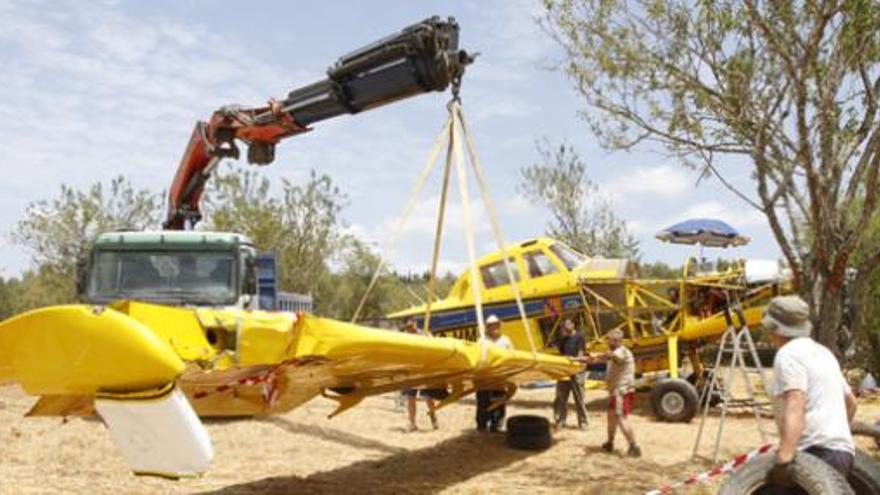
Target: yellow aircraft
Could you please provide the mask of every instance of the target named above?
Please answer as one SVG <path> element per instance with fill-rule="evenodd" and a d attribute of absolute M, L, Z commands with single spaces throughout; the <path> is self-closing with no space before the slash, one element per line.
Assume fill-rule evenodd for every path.
<path fill-rule="evenodd" d="M 522 295 L 528 326 L 521 320 L 500 249 L 478 260 L 484 315 L 495 314 L 502 322 L 502 331 L 521 349 L 528 349 L 529 337 L 546 351 L 552 349 L 560 323 L 567 318 L 574 318 L 585 331 L 589 350 L 594 353 L 605 349 L 603 335 L 617 327 L 627 334 L 627 344 L 636 358 L 637 373 L 668 372 L 668 379 L 657 381 L 652 392 L 652 407 L 659 420 L 689 421 L 698 409 L 698 392 L 705 374 L 698 352 L 703 345 L 719 338 L 728 327 L 728 317 L 737 325 L 744 323 L 750 328 L 758 327 L 765 303 L 785 287 L 774 265 L 742 262 L 723 272 L 701 273 L 695 259 L 688 259 L 681 278 L 673 280 L 638 279 L 638 265 L 631 260 L 588 258 L 560 242 L 549 238 L 537 238 L 509 246 L 506 252 Z M 457 279 L 446 298 L 433 303 L 429 328 L 434 335 L 451 336 L 472 341 L 477 338 L 476 315 L 469 275 L 467 271 Z M 387 315 L 395 321 L 413 318 L 419 326 L 424 324 L 425 304 Z M 692 374 L 688 381 L 679 377 L 684 355 L 690 363 Z"/>

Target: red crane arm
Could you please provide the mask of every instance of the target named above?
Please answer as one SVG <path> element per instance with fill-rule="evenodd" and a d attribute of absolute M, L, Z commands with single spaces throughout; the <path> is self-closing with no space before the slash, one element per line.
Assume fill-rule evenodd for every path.
<path fill-rule="evenodd" d="M 327 79 L 293 90 L 281 101 L 272 100 L 264 107 L 250 109 L 228 106 L 217 110 L 207 122 L 200 121 L 196 124 L 169 191 L 167 216 L 164 225 L 166 229 L 184 229 L 193 227 L 201 218 L 200 201 L 205 185 L 221 159 L 240 157 L 236 141 L 244 142 L 248 149 L 248 162 L 256 164 L 270 164 L 274 159 L 275 145 L 284 138 L 308 131 L 312 123 L 345 114 L 352 114 L 427 92 L 445 90 L 449 85 L 458 86 L 465 68 L 475 58 L 463 50 L 458 50 L 458 26 L 454 19 L 442 20 L 438 17 L 432 17 L 341 57 L 328 71 Z"/>
<path fill-rule="evenodd" d="M 208 122 L 197 122 L 176 173 L 169 192 L 168 217 L 164 225 L 166 229 L 181 230 L 193 225 L 201 219 L 200 203 L 205 184 L 222 158 L 239 158 L 240 152 L 235 142 L 236 138 L 248 144 L 249 162 L 262 164 L 271 162 L 274 145 L 281 139 L 310 130 L 295 122 L 290 115 L 279 111 L 279 105 L 271 100 L 267 107 L 249 110 L 243 110 L 227 107 L 217 110 Z"/>

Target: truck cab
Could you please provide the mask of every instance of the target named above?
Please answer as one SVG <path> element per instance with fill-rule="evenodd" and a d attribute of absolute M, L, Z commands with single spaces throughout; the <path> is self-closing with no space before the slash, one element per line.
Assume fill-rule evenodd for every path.
<path fill-rule="evenodd" d="M 234 233 L 198 231 L 148 231 L 144 232 L 116 232 L 101 234 L 95 241 L 88 260 L 87 269 L 79 284 L 80 293 L 87 302 L 94 304 L 105 304 L 118 300 L 127 299 L 172 306 L 237 307 L 243 309 L 255 309 L 257 305 L 256 251 L 250 239 L 243 235 Z"/>

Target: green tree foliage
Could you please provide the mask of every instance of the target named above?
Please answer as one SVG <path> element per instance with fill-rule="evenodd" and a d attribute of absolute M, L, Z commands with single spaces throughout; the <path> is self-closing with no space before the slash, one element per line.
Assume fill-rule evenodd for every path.
<path fill-rule="evenodd" d="M 255 170 L 231 166 L 218 173 L 209 187 L 205 203 L 208 220 L 205 227 L 214 230 L 240 232 L 252 238 L 258 249 L 276 252 L 279 264 L 279 284 L 282 290 L 314 294 L 319 301 L 323 298 L 321 281 L 329 271 L 328 261 L 342 245 L 339 214 L 347 199 L 334 184 L 330 177 L 311 172 L 308 181 L 301 186 L 283 179 L 279 193 L 273 192 L 268 179 Z"/>
<path fill-rule="evenodd" d="M 345 320 L 351 319 L 364 296 L 380 260 L 379 255 L 370 250 L 368 246 L 354 237 L 346 236 L 344 245 L 337 256 L 341 260 L 337 269 L 327 273 L 322 281 L 323 300 L 318 300 L 316 309 L 320 314 Z M 399 274 L 386 266 L 379 275 L 361 310 L 358 321 L 368 323 L 379 323 L 387 314 L 416 305 L 424 304 L 427 297 L 428 273 L 412 275 Z M 438 276 L 436 283 L 437 293 L 441 298 L 446 295 L 457 278 L 452 273 Z"/>
<path fill-rule="evenodd" d="M 19 303 L 20 299 L 19 294 L 21 290 L 21 284 L 20 280 L 13 278 L 4 279 L 0 276 L 0 321 L 4 320 L 18 313 Z"/>
<path fill-rule="evenodd" d="M 323 315 L 348 320 L 352 318 L 372 279 L 380 259 L 378 255 L 374 253 L 362 242 L 353 237 L 347 237 L 345 244 L 338 256 L 341 262 L 341 267 L 332 273 L 327 273 L 322 281 L 322 292 L 325 296 L 323 300 L 319 300 L 316 309 Z M 359 321 L 379 319 L 393 310 L 403 288 L 403 282 L 394 274 L 383 268 L 365 302 L 359 317 Z"/>
<path fill-rule="evenodd" d="M 872 0 L 788 1 L 724 0 L 709 2 L 678 0 L 545 0 L 544 26 L 565 50 L 564 70 L 588 106 L 583 115 L 606 148 L 629 149 L 648 141 L 660 145 L 709 176 L 713 176 L 765 214 L 776 240 L 792 270 L 801 295 L 812 303 L 818 339 L 837 352 L 842 316 L 843 287 L 848 267 L 855 267 L 859 277 L 868 277 L 880 263 L 880 245 L 868 246 L 868 254 L 857 261 L 852 256 L 866 244 L 865 230 L 877 209 L 880 171 L 880 37 L 880 4 Z M 750 193 L 737 190 L 726 178 L 733 166 L 748 166 L 756 188 Z M 852 208 L 859 194 L 864 194 L 862 206 L 855 215 Z M 737 157 L 720 164 L 718 156 Z"/>
<path fill-rule="evenodd" d="M 673 267 L 661 261 L 655 261 L 657 262 L 642 264 L 639 268 L 639 274 L 640 278 L 665 280 L 674 279 L 680 279 L 683 274 L 683 267 Z"/>
<path fill-rule="evenodd" d="M 22 278 L 23 289 L 20 294 L 23 309 L 52 304 L 71 302 L 76 298 L 75 282 L 78 270 L 84 267 L 91 244 L 98 234 L 116 230 L 138 230 L 158 225 L 162 206 L 161 195 L 142 189 L 135 189 L 129 181 L 120 176 L 106 184 L 98 182 L 83 191 L 63 184 L 59 196 L 50 200 L 41 200 L 31 203 L 11 236 L 12 240 L 30 251 L 33 269 Z"/>
<path fill-rule="evenodd" d="M 522 169 L 519 190 L 529 199 L 540 203 L 549 210 L 552 220 L 547 230 L 548 235 L 564 242 L 577 250 L 590 256 L 638 258 L 638 242 L 628 231 L 625 221 L 617 217 L 612 208 L 610 201 L 600 195 L 597 186 L 586 176 L 586 165 L 573 148 L 564 144 L 552 150 L 545 143 L 538 146 L 542 161 Z"/>
<path fill-rule="evenodd" d="M 868 277 L 864 277 L 857 280 L 850 278 L 849 313 L 851 319 L 850 324 L 856 337 L 857 358 L 862 366 L 871 371 L 875 377 L 880 377 L 880 271 L 874 270 Z M 880 245 L 880 213 L 875 214 L 866 234 L 867 240 L 856 256 L 860 260 L 871 254 L 870 249 L 865 246 Z"/>

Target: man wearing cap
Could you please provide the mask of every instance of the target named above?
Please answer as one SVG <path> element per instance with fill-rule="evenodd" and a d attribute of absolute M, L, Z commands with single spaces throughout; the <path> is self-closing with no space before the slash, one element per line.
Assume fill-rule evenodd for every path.
<path fill-rule="evenodd" d="M 583 399 L 584 373 L 580 372 L 571 376 L 565 380 L 558 380 L 556 384 L 556 391 L 554 403 L 554 412 L 555 426 L 559 429 L 565 426 L 568 410 L 568 398 L 570 394 L 574 397 L 578 422 L 578 429 L 585 430 L 587 423 L 586 409 Z M 582 333 L 576 331 L 576 327 L 572 319 L 565 319 L 562 325 L 563 334 L 556 344 L 561 355 L 577 359 L 583 358 L 585 349 L 585 340 Z"/>
<path fill-rule="evenodd" d="M 810 307 L 799 296 L 781 296 L 773 299 L 767 307 L 762 322 L 763 327 L 768 331 L 773 344 L 778 350 L 774 360 L 774 404 L 780 436 L 775 465 L 770 474 L 770 480 L 778 486 L 792 486 L 790 467 L 798 452 L 806 452 L 818 457 L 846 476 L 852 468 L 855 449 L 849 425 L 855 415 L 857 403 L 835 357 L 827 348 L 811 339 Z"/>
<path fill-rule="evenodd" d="M 505 389 L 479 389 L 476 393 L 477 405 L 476 416 L 477 430 L 481 432 L 489 431 L 498 432 L 506 414 L 506 406 L 503 401 L 506 395 Z M 501 323 L 497 316 L 493 314 L 485 320 L 487 344 L 509 349 L 514 348 L 509 338 L 501 333 Z M 493 401 L 502 401 L 500 405 L 490 410 Z"/>

